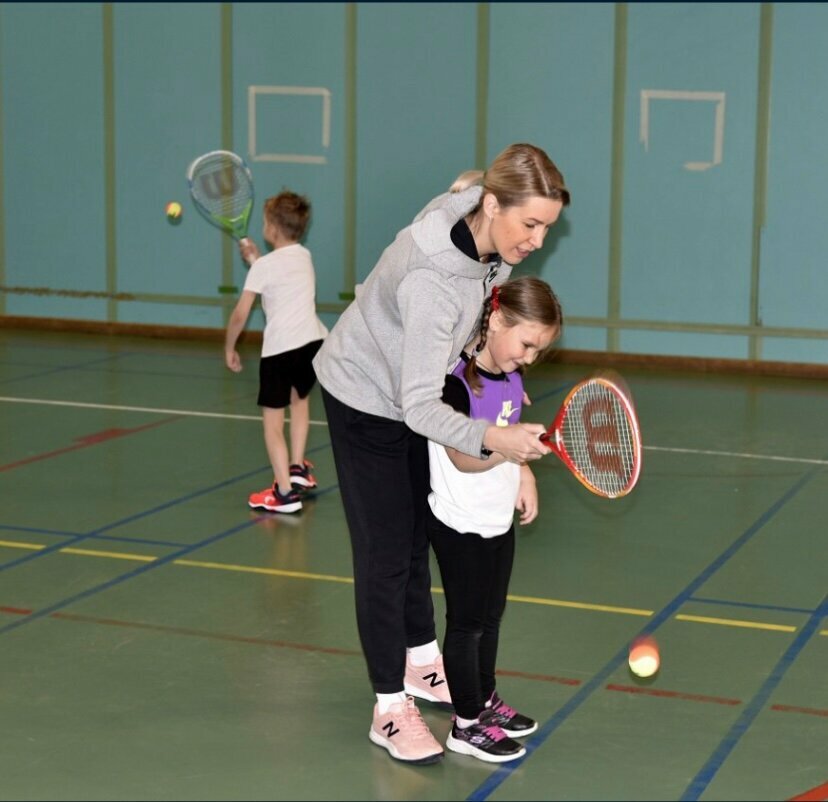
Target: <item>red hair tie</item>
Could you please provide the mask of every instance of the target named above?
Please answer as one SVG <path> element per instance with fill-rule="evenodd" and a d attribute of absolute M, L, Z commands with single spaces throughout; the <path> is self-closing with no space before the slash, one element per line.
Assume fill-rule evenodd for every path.
<path fill-rule="evenodd" d="M 493 286 L 491 294 L 491 305 L 492 311 L 498 311 L 500 307 L 499 297 L 500 291 L 499 286 Z"/>

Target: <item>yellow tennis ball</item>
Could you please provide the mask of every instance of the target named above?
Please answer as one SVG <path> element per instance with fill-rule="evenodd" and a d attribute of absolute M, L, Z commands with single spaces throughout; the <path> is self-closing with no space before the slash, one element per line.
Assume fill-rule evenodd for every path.
<path fill-rule="evenodd" d="M 654 639 L 650 637 L 645 637 L 636 640 L 631 646 L 628 660 L 631 671 L 637 676 L 643 678 L 647 678 L 652 676 L 658 671 L 660 664 L 660 658 L 659 651 Z"/>
<path fill-rule="evenodd" d="M 181 204 L 177 202 L 169 202 L 166 207 L 166 213 L 167 217 L 173 220 L 177 220 L 181 217 L 183 210 Z"/>

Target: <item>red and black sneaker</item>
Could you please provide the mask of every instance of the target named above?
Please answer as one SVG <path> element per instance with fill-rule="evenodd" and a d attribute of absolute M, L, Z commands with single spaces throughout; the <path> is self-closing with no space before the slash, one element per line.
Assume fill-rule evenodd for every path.
<path fill-rule="evenodd" d="M 293 489 L 300 491 L 314 489 L 318 486 L 316 479 L 311 472 L 314 466 L 309 460 L 304 460 L 302 465 L 294 464 L 290 465 L 290 478 Z"/>
<path fill-rule="evenodd" d="M 276 487 L 270 487 L 258 493 L 251 494 L 248 501 L 249 506 L 254 509 L 263 509 L 271 512 L 284 513 L 291 513 L 300 511 L 302 508 L 302 501 L 298 493 L 294 489 L 285 494 L 281 494 Z"/>

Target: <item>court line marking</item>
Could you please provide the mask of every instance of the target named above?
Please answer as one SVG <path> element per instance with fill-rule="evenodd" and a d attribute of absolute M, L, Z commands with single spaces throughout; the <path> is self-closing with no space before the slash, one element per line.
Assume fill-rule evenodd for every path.
<path fill-rule="evenodd" d="M 322 581 L 346 584 L 353 584 L 352 577 L 255 566 L 185 559 L 174 559 L 169 564 L 182 566 L 295 579 Z M 509 594 L 506 599 L 510 602 L 646 617 L 651 617 L 655 611 L 636 608 Z M 792 633 L 798 631 L 796 626 L 746 620 L 677 614 L 675 620 L 741 628 Z M 157 556 L 70 547 L 56 549 L 56 553 L 99 558 L 129 560 L 150 563 L 163 558 Z M 0 540 L 0 547 L 37 551 L 48 548 L 42 544 L 17 541 Z M 445 593 L 441 587 L 433 586 L 432 591 L 438 594 Z M 828 630 L 819 633 L 828 635 Z"/>
<path fill-rule="evenodd" d="M 741 620 L 727 619 L 681 614 L 677 614 L 674 619 L 678 620 L 692 622 L 738 627 L 787 632 L 796 632 L 798 628 L 793 626 L 754 622 Z"/>
<path fill-rule="evenodd" d="M 136 434 L 178 420 L 181 416 L 171 416 L 161 420 L 153 421 L 133 428 L 112 428 L 98 432 L 74 438 L 74 444 L 34 455 L 0 466 L 0 472 L 5 472 L 37 462 L 53 458 L 82 449 L 106 443 L 112 440 Z"/>
<path fill-rule="evenodd" d="M 771 695 L 781 682 L 788 670 L 816 632 L 819 625 L 828 612 L 828 595 L 826 595 L 819 606 L 787 648 L 766 679 L 721 741 L 708 760 L 692 780 L 680 798 L 680 802 L 696 802 L 705 792 L 721 767 L 759 714 L 765 709 Z"/>
<path fill-rule="evenodd" d="M 824 800 L 828 800 L 828 782 L 827 782 L 791 798 L 788 802 L 824 802 Z"/>
<path fill-rule="evenodd" d="M 666 698 L 705 703 L 718 704 L 730 706 L 737 706 L 743 703 L 741 700 L 737 699 L 681 692 L 662 689 L 624 685 L 616 683 L 610 683 L 605 686 L 605 690 L 622 692 L 632 694 L 647 695 L 662 698 Z"/>
<path fill-rule="evenodd" d="M 468 802 L 484 802 L 528 760 L 591 695 L 602 687 L 607 680 L 628 658 L 628 648 L 626 642 L 610 659 L 553 714 L 525 744 L 527 754 L 523 757 L 499 767 L 470 794 L 466 798 Z M 756 519 L 753 523 L 693 579 L 646 624 L 638 634 L 651 635 L 675 614 L 682 605 L 690 601 L 697 590 L 707 582 L 816 475 L 816 469 L 811 469 L 792 485 Z M 729 747 L 726 751 L 717 750 L 685 792 L 683 799 L 695 800 L 709 783 L 732 747 L 747 728 L 766 700 L 757 694 L 739 720 L 741 728 L 732 730 L 725 739 Z M 822 604 L 784 653 L 792 660 L 813 632 L 813 625 L 821 611 Z M 763 687 L 762 692 L 768 692 L 781 678 L 788 665 L 782 658 Z"/>
<path fill-rule="evenodd" d="M 227 413 L 215 413 L 190 410 L 183 410 L 103 404 L 84 402 L 76 402 L 41 399 L 9 397 L 0 397 L 0 402 L 13 403 L 18 403 L 107 410 L 159 414 L 172 414 L 184 416 L 238 420 L 247 420 L 261 422 L 261 416 L 231 414 Z M 311 421 L 312 424 L 319 425 L 319 422 Z"/>
<path fill-rule="evenodd" d="M 800 458 L 753 454 L 741 452 L 731 452 L 711 450 L 693 449 L 668 447 L 650 446 L 644 446 L 645 450 L 665 452 L 730 457 L 804 464 L 821 465 L 828 465 L 828 460 L 822 459 L 816 459 Z"/>
<path fill-rule="evenodd" d="M 16 397 L 0 396 L 0 402 L 58 406 L 156 414 L 173 414 L 183 416 L 232 420 L 261 421 L 261 416 L 162 408 L 102 404 L 86 402 L 78 402 Z M 828 460 L 791 457 L 711 450 L 645 445 L 644 451 L 652 451 L 738 458 L 815 465 L 828 465 Z M 310 425 L 327 426 L 327 421 L 310 420 Z"/>

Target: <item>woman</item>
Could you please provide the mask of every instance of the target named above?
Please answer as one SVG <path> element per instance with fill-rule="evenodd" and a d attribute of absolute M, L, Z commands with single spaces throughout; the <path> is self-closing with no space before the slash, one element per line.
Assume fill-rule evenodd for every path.
<path fill-rule="evenodd" d="M 460 414 L 441 401 L 445 378 L 480 323 L 481 310 L 493 287 L 507 280 L 513 267 L 538 248 L 570 199 L 561 173 L 541 148 L 516 143 L 499 154 L 485 173 L 473 171 L 462 174 L 448 193 L 433 199 L 388 247 L 313 360 L 325 404 L 342 499 L 352 544 L 358 630 L 377 701 L 369 737 L 397 759 L 412 763 L 436 763 L 444 751 L 428 730 L 411 696 L 448 706 L 451 701 L 437 641 L 430 588 L 429 545 L 425 527 L 429 481 L 427 438 L 471 456 L 487 456 L 495 451 L 511 462 L 524 463 L 550 453 L 540 439 L 544 425 L 524 423 L 501 427 Z"/>

